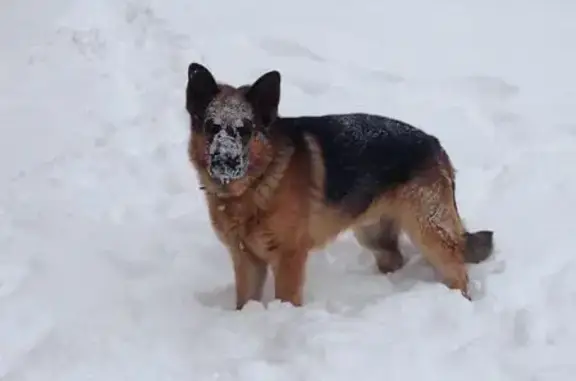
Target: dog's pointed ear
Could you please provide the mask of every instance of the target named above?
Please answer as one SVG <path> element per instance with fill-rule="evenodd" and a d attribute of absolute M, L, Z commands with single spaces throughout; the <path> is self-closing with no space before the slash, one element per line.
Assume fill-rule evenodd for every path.
<path fill-rule="evenodd" d="M 193 62 L 188 66 L 188 79 L 186 93 L 186 107 L 191 116 L 196 116 L 203 120 L 203 115 L 209 103 L 219 91 L 216 81 L 210 71 L 205 67 L 199 63 Z"/>
<path fill-rule="evenodd" d="M 257 79 L 249 89 L 246 94 L 247 99 L 253 106 L 257 114 L 260 116 L 265 127 L 267 127 L 271 125 L 277 117 L 280 98 L 281 76 L 278 71 L 274 70 L 266 73 Z"/>

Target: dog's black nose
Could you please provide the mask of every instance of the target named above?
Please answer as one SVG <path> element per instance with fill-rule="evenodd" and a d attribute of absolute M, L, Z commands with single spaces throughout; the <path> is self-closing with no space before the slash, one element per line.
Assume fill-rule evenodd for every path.
<path fill-rule="evenodd" d="M 229 156 L 224 159 L 222 164 L 224 166 L 232 169 L 238 167 L 240 163 L 240 161 L 238 157 L 233 157 Z"/>
<path fill-rule="evenodd" d="M 218 157 L 212 160 L 212 167 L 217 168 L 224 171 L 229 170 L 233 170 L 240 166 L 240 158 L 233 156 L 226 156 L 224 157 Z"/>

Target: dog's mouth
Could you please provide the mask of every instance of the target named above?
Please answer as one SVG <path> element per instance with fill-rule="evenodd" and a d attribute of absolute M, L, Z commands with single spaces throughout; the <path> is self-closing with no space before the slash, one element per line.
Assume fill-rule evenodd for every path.
<path fill-rule="evenodd" d="M 226 185 L 236 180 L 243 178 L 246 174 L 247 165 L 246 167 L 244 157 L 227 157 L 221 158 L 211 158 L 209 162 L 208 169 L 211 178 L 221 185 Z"/>

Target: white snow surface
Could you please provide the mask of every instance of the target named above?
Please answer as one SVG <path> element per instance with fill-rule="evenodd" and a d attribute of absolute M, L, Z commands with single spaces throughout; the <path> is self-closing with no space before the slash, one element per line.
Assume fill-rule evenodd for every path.
<path fill-rule="evenodd" d="M 574 217 L 576 209 L 576 73 L 576 3 L 567 1 L 484 0 L 480 2 L 447 0 L 268 1 L 262 0 L 5 0 L 0 3 L 0 380 L 5 381 L 163 380 L 329 381 L 502 380 L 557 381 L 576 380 L 576 251 Z M 186 155 L 188 124 L 184 108 L 186 69 L 191 60 L 205 64 L 219 80 L 239 85 L 249 83 L 267 70 L 278 69 L 283 76 L 280 112 L 284 115 L 337 113 L 363 111 L 400 118 L 440 137 L 457 168 L 457 199 L 469 229 L 494 229 L 498 252 L 486 263 L 470 266 L 474 302 L 470 303 L 438 282 L 437 274 L 408 243 L 403 246 L 410 260 L 404 268 L 388 277 L 377 273 L 372 257 L 346 233 L 326 249 L 315 252 L 308 265 L 304 307 L 297 308 L 271 300 L 271 283 L 267 283 L 265 304 L 251 303 L 242 311 L 234 311 L 233 273 L 228 255 L 211 230 L 201 192 Z"/>

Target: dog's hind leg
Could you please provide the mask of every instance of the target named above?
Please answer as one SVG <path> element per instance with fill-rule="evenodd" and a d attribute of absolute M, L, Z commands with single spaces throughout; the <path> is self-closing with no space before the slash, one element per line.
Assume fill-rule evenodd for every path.
<path fill-rule="evenodd" d="M 469 299 L 468 290 L 468 275 L 466 265 L 467 238 L 465 229 L 457 211 L 452 187 L 453 183 L 448 177 L 439 176 L 431 181 L 425 181 L 411 185 L 405 190 L 402 210 L 400 214 L 401 226 L 408 234 L 412 242 L 419 248 L 423 255 L 441 274 L 449 287 L 460 290 L 465 297 Z"/>
<path fill-rule="evenodd" d="M 367 225 L 360 226 L 353 229 L 353 233 L 359 244 L 372 252 L 375 258 L 378 269 L 384 274 L 396 271 L 402 267 L 404 263 L 403 257 L 399 249 L 398 241 L 399 233 L 399 225 L 393 220 L 382 216 L 377 222 Z"/>

